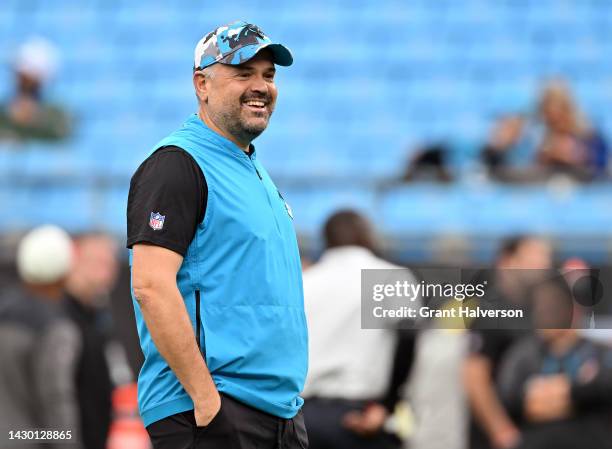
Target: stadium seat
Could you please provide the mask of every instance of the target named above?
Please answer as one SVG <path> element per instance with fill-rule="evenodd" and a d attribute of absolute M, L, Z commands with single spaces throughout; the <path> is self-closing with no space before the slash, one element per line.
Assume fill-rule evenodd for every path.
<path fill-rule="evenodd" d="M 212 5 L 156 0 L 141 2 L 58 0 L 48 9 L 43 2 L 4 0 L 0 15 L 0 95 L 9 96 L 13 77 L 10 65 L 15 47 L 30 35 L 42 35 L 56 44 L 61 52 L 61 68 L 47 95 L 65 106 L 76 118 L 75 138 L 63 145 L 0 145 L 0 199 L 14 208 L 11 225 L 26 226 L 54 217 L 53 209 L 69 202 L 84 205 L 71 215 L 57 218 L 81 227 L 103 222 L 116 233 L 124 232 L 119 211 L 132 173 L 153 145 L 195 110 L 196 102 L 190 83 L 193 45 L 211 27 L 241 17 L 259 24 L 267 33 L 288 44 L 295 56 L 295 66 L 278 71 L 279 100 L 270 128 L 255 142 L 260 157 L 279 184 L 296 203 L 296 226 L 314 233 L 326 215 L 339 205 L 355 205 L 380 218 L 385 231 L 392 234 L 479 232 L 492 235 L 523 231 L 562 233 L 600 232 L 612 223 L 603 199 L 612 192 L 577 189 L 563 200 L 543 189 L 474 186 L 464 182 L 478 162 L 478 152 L 494 119 L 504 112 L 532 113 L 541 78 L 562 74 L 574 84 L 580 105 L 598 127 L 612 137 L 612 88 L 609 77 L 612 70 L 612 25 L 606 0 L 584 2 L 548 0 L 535 1 L 437 0 L 358 2 L 346 0 L 274 3 L 240 0 Z M 462 186 L 410 186 L 380 193 L 376 188 L 401 174 L 409 156 L 418 146 L 440 142 L 450 147 L 450 164 Z M 94 204 L 88 192 L 93 182 L 84 173 L 100 182 Z M 33 206 L 45 203 L 34 213 L 16 201 Z M 9 187 L 10 179 L 19 179 L 19 186 Z M 565 207 L 578 213 L 563 214 Z M 23 185 L 31 183 L 31 193 Z"/>

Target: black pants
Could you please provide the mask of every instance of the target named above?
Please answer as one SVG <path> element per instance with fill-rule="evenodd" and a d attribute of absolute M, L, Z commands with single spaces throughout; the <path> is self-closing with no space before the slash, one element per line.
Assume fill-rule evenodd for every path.
<path fill-rule="evenodd" d="M 221 410 L 206 427 L 196 427 L 193 410 L 173 415 L 153 423 L 147 427 L 154 449 L 308 449 L 308 440 L 301 410 L 293 419 L 284 419 L 276 417 L 248 406 L 228 396 L 221 394 Z"/>
<path fill-rule="evenodd" d="M 363 437 L 344 427 L 342 421 L 346 413 L 363 409 L 366 404 L 362 401 L 353 401 L 338 399 L 311 398 L 306 400 L 303 409 L 309 437 L 311 449 L 398 449 L 402 443 L 394 436 L 383 431 L 368 437 Z"/>

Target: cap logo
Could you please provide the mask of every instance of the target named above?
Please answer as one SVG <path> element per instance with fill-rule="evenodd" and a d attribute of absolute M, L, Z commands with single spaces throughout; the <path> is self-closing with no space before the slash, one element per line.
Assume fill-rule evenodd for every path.
<path fill-rule="evenodd" d="M 247 29 L 256 34 L 262 39 L 265 39 L 266 37 L 264 32 L 257 26 L 253 24 L 248 24 L 245 29 Z"/>
<path fill-rule="evenodd" d="M 244 46 L 248 45 L 259 44 L 259 39 L 265 39 L 265 36 L 261 30 L 255 25 L 249 24 L 241 29 L 238 33 L 231 33 L 231 29 L 224 37 L 222 34 L 221 38 L 223 42 L 228 44 L 231 50 Z"/>

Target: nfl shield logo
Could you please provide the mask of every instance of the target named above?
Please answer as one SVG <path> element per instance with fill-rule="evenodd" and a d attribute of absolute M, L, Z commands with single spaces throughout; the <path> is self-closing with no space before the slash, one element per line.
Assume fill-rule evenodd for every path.
<path fill-rule="evenodd" d="M 152 212 L 150 216 L 149 226 L 154 230 L 160 230 L 162 229 L 164 224 L 165 216 L 161 215 L 162 214 Z"/>

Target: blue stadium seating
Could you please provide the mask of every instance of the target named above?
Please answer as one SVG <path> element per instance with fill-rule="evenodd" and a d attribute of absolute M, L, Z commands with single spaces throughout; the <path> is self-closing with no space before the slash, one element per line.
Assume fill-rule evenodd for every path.
<path fill-rule="evenodd" d="M 0 95 L 9 95 L 11 80 L 10 61 L 17 45 L 30 35 L 43 35 L 58 45 L 62 53 L 62 68 L 48 96 L 67 105 L 76 118 L 77 134 L 59 149 L 35 145 L 0 148 L 0 201 L 14 211 L 8 226 L 18 229 L 53 217 L 55 208 L 75 204 L 56 218 L 72 229 L 94 224 L 122 234 L 122 199 L 134 168 L 157 140 L 181 123 L 196 107 L 190 84 L 193 44 L 214 25 L 246 17 L 293 48 L 296 63 L 291 69 L 278 71 L 279 103 L 270 129 L 255 142 L 261 158 L 296 207 L 296 224 L 302 232 L 313 234 L 328 212 L 341 205 L 356 205 L 378 218 L 388 234 L 477 233 L 496 235 L 522 231 L 557 233 L 603 233 L 611 228 L 612 219 L 605 206 L 610 188 L 579 189 L 562 201 L 542 188 L 475 187 L 465 184 L 451 188 L 426 185 L 381 192 L 374 189 L 383 180 L 399 176 L 414 148 L 425 143 L 446 142 L 452 150 L 451 161 L 460 178 L 474 167 L 478 149 L 496 116 L 504 112 L 532 112 L 541 78 L 563 74 L 574 84 L 579 102 L 598 126 L 612 137 L 612 58 L 612 18 L 607 0 L 508 0 L 492 2 L 485 0 L 386 0 L 378 2 L 344 0 L 278 3 L 240 0 L 210 4 L 192 1 L 55 0 L 52 7 L 42 0 L 4 0 L 0 15 Z M 92 206 L 90 189 L 107 185 Z"/>

